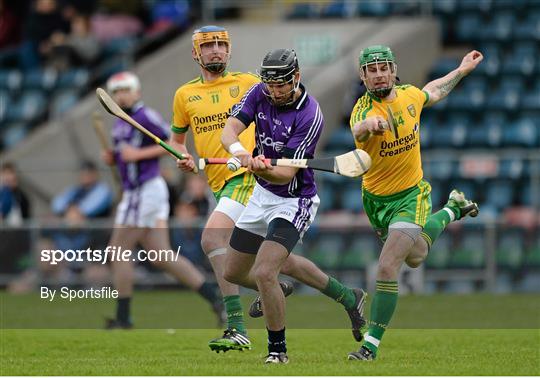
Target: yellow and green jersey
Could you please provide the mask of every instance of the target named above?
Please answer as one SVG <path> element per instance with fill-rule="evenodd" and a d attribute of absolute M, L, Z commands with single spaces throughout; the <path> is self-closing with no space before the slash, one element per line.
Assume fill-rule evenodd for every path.
<path fill-rule="evenodd" d="M 422 109 L 429 99 L 428 93 L 410 85 L 395 86 L 396 98 L 390 101 L 378 98 L 368 93 L 361 97 L 355 105 L 351 114 L 350 123 L 351 128 L 358 122 L 372 116 L 380 116 L 389 121 L 387 113 L 389 109 L 393 115 L 396 125 L 396 136 L 390 131 L 385 131 L 382 135 L 373 135 L 363 142 L 356 142 L 357 147 L 366 151 L 372 157 L 372 165 L 370 169 L 363 177 L 363 188 L 373 194 L 383 196 L 391 195 L 412 187 L 418 184 L 423 177 L 420 152 L 420 117 Z"/>
<path fill-rule="evenodd" d="M 218 79 L 211 82 L 205 82 L 201 76 L 181 86 L 175 93 L 173 107 L 173 119 L 171 128 L 174 133 L 186 133 L 190 127 L 194 137 L 195 148 L 199 157 L 228 157 L 232 156 L 221 146 L 221 134 L 233 105 L 240 101 L 245 92 L 260 80 L 257 76 L 250 73 L 232 72 L 226 72 Z M 225 165 L 208 165 L 205 169 L 211 189 L 215 192 L 219 191 L 227 180 L 235 176 L 242 174 L 247 170 L 242 168 L 234 172 L 229 171 Z M 251 152 L 255 146 L 254 125 L 252 123 L 240 136 L 240 140 L 243 146 Z"/>

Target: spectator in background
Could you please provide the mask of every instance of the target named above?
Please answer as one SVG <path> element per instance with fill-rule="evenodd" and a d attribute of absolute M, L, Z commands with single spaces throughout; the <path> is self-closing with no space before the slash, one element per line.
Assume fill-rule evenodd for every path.
<path fill-rule="evenodd" d="M 18 1 L 12 0 L 0 0 L 0 50 L 9 47 L 15 47 L 20 42 L 21 34 L 21 27 L 25 6 L 25 0 Z"/>
<path fill-rule="evenodd" d="M 67 33 L 69 30 L 69 24 L 63 16 L 60 10 L 57 0 L 35 0 L 32 5 L 32 8 L 23 27 L 23 42 L 20 51 L 21 66 L 26 70 L 34 69 L 39 67 L 42 60 L 42 56 L 50 51 L 50 40 L 54 33 Z"/>
<path fill-rule="evenodd" d="M 61 71 L 65 70 L 73 66 L 89 66 L 98 59 L 100 51 L 100 46 L 97 40 L 92 34 L 90 28 L 90 19 L 87 15 L 75 14 L 71 20 L 71 33 L 67 35 L 60 33 L 54 33 L 50 40 L 51 47 L 49 51 L 47 65 Z"/>
<path fill-rule="evenodd" d="M 0 219 L 3 225 L 16 226 L 21 225 L 24 219 L 28 219 L 30 216 L 30 203 L 26 194 L 19 187 L 18 177 L 15 165 L 10 162 L 5 162 L 0 170 Z"/>
<path fill-rule="evenodd" d="M 67 188 L 53 199 L 52 206 L 52 210 L 56 215 L 63 216 L 76 217 L 75 213 L 80 213 L 84 218 L 103 217 L 108 215 L 111 209 L 114 195 L 109 186 L 104 182 L 99 180 L 99 175 L 95 163 L 88 161 L 82 162 L 78 184 Z"/>

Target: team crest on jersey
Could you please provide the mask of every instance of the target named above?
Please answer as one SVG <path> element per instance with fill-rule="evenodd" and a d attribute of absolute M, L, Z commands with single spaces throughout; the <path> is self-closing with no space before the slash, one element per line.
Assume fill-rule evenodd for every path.
<path fill-rule="evenodd" d="M 409 105 L 408 104 L 407 109 L 408 111 L 411 116 L 411 117 L 415 117 L 416 115 L 416 110 L 413 104 Z"/>
<path fill-rule="evenodd" d="M 239 86 L 233 86 L 235 87 L 230 87 L 229 90 L 231 97 L 235 98 L 238 97 L 240 90 Z"/>

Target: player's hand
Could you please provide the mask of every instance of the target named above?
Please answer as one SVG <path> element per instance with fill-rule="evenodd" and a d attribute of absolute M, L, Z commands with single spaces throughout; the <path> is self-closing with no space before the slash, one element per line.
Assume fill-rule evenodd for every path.
<path fill-rule="evenodd" d="M 113 151 L 110 149 L 106 149 L 108 150 L 102 150 L 101 153 L 101 158 L 104 163 L 108 165 L 114 165 L 115 162 L 114 159 Z"/>
<path fill-rule="evenodd" d="M 126 144 L 124 144 L 121 149 L 120 154 L 121 157 L 124 162 L 135 162 L 139 160 L 140 160 L 140 158 L 139 149 Z"/>
<path fill-rule="evenodd" d="M 383 135 L 383 133 L 389 129 L 389 126 L 387 120 L 380 116 L 376 116 L 367 118 L 363 121 L 354 125 L 353 128 L 353 134 L 358 141 L 358 137 L 365 135 L 367 133 L 374 135 Z"/>
<path fill-rule="evenodd" d="M 267 163 L 266 159 L 264 155 L 259 155 L 249 160 L 248 166 L 248 171 L 255 173 L 262 172 L 273 169 L 272 165 L 268 162 Z"/>
<path fill-rule="evenodd" d="M 182 154 L 187 158 L 183 159 L 178 159 L 176 160 L 176 164 L 177 168 L 178 168 L 185 172 L 192 172 L 195 168 L 195 163 L 193 157 L 193 156 L 186 152 Z"/>
<path fill-rule="evenodd" d="M 478 64 L 483 60 L 483 54 L 476 50 L 474 50 L 465 55 L 459 67 L 460 71 L 464 74 L 466 75 L 468 74 L 475 69 Z"/>
<path fill-rule="evenodd" d="M 252 159 L 253 159 L 250 153 L 246 151 L 237 151 L 233 156 L 237 158 L 240 162 L 242 167 L 248 167 L 249 164 Z"/>

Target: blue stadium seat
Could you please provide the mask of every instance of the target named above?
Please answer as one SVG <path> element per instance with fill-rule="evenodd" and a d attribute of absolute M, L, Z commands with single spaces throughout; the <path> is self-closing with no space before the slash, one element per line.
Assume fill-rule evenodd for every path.
<path fill-rule="evenodd" d="M 479 125 L 472 127 L 467 130 L 466 142 L 467 146 L 472 147 L 489 147 L 490 143 L 489 142 L 489 129 L 487 125 L 483 124 L 479 124 Z"/>
<path fill-rule="evenodd" d="M 433 1 L 432 8 L 434 14 L 437 15 L 441 15 L 450 16 L 454 14 L 456 10 L 458 5 L 458 1 L 456 0 L 440 0 L 436 1 Z"/>
<path fill-rule="evenodd" d="M 347 1 L 341 0 L 335 0 L 323 7 L 320 14 L 321 18 L 348 18 L 354 15 L 355 7 L 353 3 Z"/>
<path fill-rule="evenodd" d="M 165 20 L 175 24 L 178 26 L 183 27 L 189 25 L 189 19 L 190 15 L 189 2 L 185 0 L 162 0 L 157 2 L 153 1 L 148 5 L 151 10 L 152 18 L 153 23 Z"/>
<path fill-rule="evenodd" d="M 517 109 L 520 104 L 520 97 L 524 90 L 524 85 L 521 77 L 517 76 L 503 76 L 503 77 L 499 86 L 488 98 L 486 104 L 488 109 L 513 111 Z"/>
<path fill-rule="evenodd" d="M 458 12 L 461 14 L 473 13 L 477 12 L 488 13 L 492 10 L 492 0 L 481 0 L 475 1 L 463 0 L 459 0 L 458 5 Z"/>
<path fill-rule="evenodd" d="M 482 15 L 475 13 L 467 13 L 460 16 L 456 21 L 456 36 L 459 41 L 464 42 L 472 42 L 478 39 L 478 31 L 482 29 L 483 24 Z"/>
<path fill-rule="evenodd" d="M 15 123 L 9 124 L 3 127 L 1 131 L 1 136 L 2 144 L 3 148 L 8 149 L 14 146 L 24 139 L 29 132 L 29 128 L 27 124 L 21 122 L 19 123 Z"/>
<path fill-rule="evenodd" d="M 317 18 L 320 11 L 318 6 L 312 3 L 309 2 L 305 3 L 298 3 L 294 4 L 293 8 L 289 14 L 285 17 L 288 19 L 300 19 Z"/>
<path fill-rule="evenodd" d="M 6 120 L 7 116 L 7 112 L 8 110 L 11 106 L 11 101 L 12 103 L 11 97 L 8 90 L 0 90 L 0 126 Z"/>
<path fill-rule="evenodd" d="M 423 165 L 424 169 L 424 173 L 425 177 L 429 180 L 446 180 L 450 178 L 453 174 L 456 169 L 457 162 L 448 159 L 437 159 L 435 160 L 426 160 Z"/>
<path fill-rule="evenodd" d="M 7 89 L 12 91 L 16 91 L 21 88 L 22 80 L 22 75 L 20 71 L 16 70 L 0 70 L 0 89 Z"/>
<path fill-rule="evenodd" d="M 494 0 L 493 3 L 492 8 L 495 10 L 502 10 L 513 11 L 522 10 L 526 8 L 529 0 Z"/>
<path fill-rule="evenodd" d="M 516 123 L 504 129 L 502 139 L 504 145 L 510 147 L 536 147 L 538 144 L 538 129 L 533 120 L 526 118 L 520 118 Z"/>
<path fill-rule="evenodd" d="M 464 110 L 470 110 L 468 111 L 479 109 L 484 105 L 487 91 L 487 81 L 481 76 L 476 75 L 468 78 L 464 81 L 463 85 L 459 86 L 453 91 L 451 96 L 449 96 L 448 109 Z"/>
<path fill-rule="evenodd" d="M 25 73 L 23 77 L 23 83 L 22 85 L 24 89 L 34 89 L 46 91 L 51 91 L 54 87 L 57 81 L 58 73 L 54 70 L 46 70 L 39 68 Z"/>
<path fill-rule="evenodd" d="M 474 181 L 470 180 L 460 179 L 457 176 L 452 182 L 450 186 L 452 186 L 448 190 L 457 189 L 461 191 L 465 194 L 467 198 L 475 199 L 478 198 L 477 188 Z"/>
<path fill-rule="evenodd" d="M 446 202 L 448 195 L 448 193 L 443 192 L 444 188 L 443 183 L 442 185 L 441 181 L 435 180 L 431 180 L 430 183 L 432 190 L 431 192 L 432 206 L 433 211 L 437 211 Z"/>
<path fill-rule="evenodd" d="M 343 209 L 356 213 L 359 213 L 363 208 L 362 195 L 361 186 L 357 184 L 355 185 L 348 185 L 344 192 L 341 192 L 342 204 Z"/>
<path fill-rule="evenodd" d="M 501 44 L 497 43 L 489 42 L 484 42 L 479 45 L 479 51 L 481 51 L 484 57 L 484 59 L 480 65 L 479 64 L 473 73 L 479 74 L 483 74 L 491 76 L 497 75 L 499 73 L 502 59 L 502 49 Z"/>
<path fill-rule="evenodd" d="M 58 80 L 58 88 L 77 88 L 79 89 L 84 88 L 89 84 L 90 76 L 89 71 L 85 69 L 80 68 L 78 69 L 73 69 L 68 71 L 61 74 Z"/>
<path fill-rule="evenodd" d="M 512 181 L 508 180 L 496 180 L 489 180 L 485 188 L 485 202 L 490 204 L 495 207 L 500 211 L 512 204 L 514 196 L 514 185 Z"/>
<path fill-rule="evenodd" d="M 487 25 L 483 25 L 477 32 L 481 40 L 495 40 L 503 42 L 510 40 L 514 26 L 516 23 L 516 16 L 511 12 L 501 11 L 491 15 L 491 18 Z"/>
<path fill-rule="evenodd" d="M 517 180 L 521 178 L 525 175 L 525 160 L 518 158 L 511 158 L 509 159 L 504 159 L 500 161 L 499 166 L 499 170 L 498 177 L 505 179 L 513 180 Z"/>
<path fill-rule="evenodd" d="M 373 0 L 371 1 L 362 1 L 358 3 L 357 14 L 359 16 L 375 16 L 382 17 L 390 15 L 392 11 L 390 2 L 386 0 Z"/>
<path fill-rule="evenodd" d="M 529 10 L 528 9 L 526 18 L 521 22 L 517 24 L 514 30 L 514 39 L 536 41 L 540 40 L 540 8 L 537 9 Z"/>
<path fill-rule="evenodd" d="M 522 109 L 527 110 L 540 110 L 540 80 L 537 80 L 535 85 L 531 90 L 526 92 L 523 96 L 523 99 L 521 105 L 522 105 Z"/>
<path fill-rule="evenodd" d="M 8 109 L 7 118 L 9 121 L 16 122 L 20 121 L 30 123 L 38 120 L 44 116 L 47 110 L 47 102 L 44 93 L 40 91 L 29 91 L 23 93 L 15 103 Z"/>
<path fill-rule="evenodd" d="M 138 40 L 136 37 L 122 37 L 120 38 L 116 38 L 110 41 L 103 46 L 101 54 L 102 56 L 107 57 L 122 55 L 128 55 L 133 54 L 137 46 Z"/>
<path fill-rule="evenodd" d="M 443 76 L 447 74 L 454 69 L 459 66 L 459 60 L 454 58 L 440 58 L 435 64 L 431 71 L 430 76 L 431 79 L 435 79 Z"/>
<path fill-rule="evenodd" d="M 95 77 L 97 81 L 102 82 L 106 81 L 109 77 L 115 73 L 127 70 L 131 67 L 133 63 L 132 59 L 128 58 L 124 56 L 116 56 L 105 61 L 98 66 L 95 72 Z"/>
<path fill-rule="evenodd" d="M 498 111 L 494 111 L 492 112 L 487 112 L 480 123 L 487 128 L 487 142 L 490 147 L 499 147 L 502 142 L 502 133 L 504 128 L 506 128 L 508 121 L 508 119 L 505 113 Z"/>
<path fill-rule="evenodd" d="M 327 142 L 325 147 L 325 151 L 329 151 L 341 153 L 351 150 L 355 148 L 354 140 L 351 131 L 348 126 L 344 125 L 334 129 Z"/>
<path fill-rule="evenodd" d="M 70 109 L 75 106 L 79 99 L 79 89 L 67 89 L 65 90 L 57 91 L 54 96 L 50 104 L 50 117 L 58 117 Z"/>
<path fill-rule="evenodd" d="M 433 129 L 438 126 L 436 126 L 432 124 L 423 122 L 421 126 L 420 132 L 421 138 L 421 146 L 422 150 L 426 149 L 430 149 L 432 147 L 432 143 Z"/>
<path fill-rule="evenodd" d="M 335 203 L 335 194 L 334 187 L 329 183 L 317 184 L 318 194 L 320 198 L 320 204 L 319 211 L 322 212 L 335 209 L 336 208 Z"/>
<path fill-rule="evenodd" d="M 470 122 L 468 115 L 465 113 L 457 113 L 451 115 L 446 123 L 439 126 L 433 129 L 432 144 L 435 147 L 452 147 L 459 148 L 464 146 L 468 129 Z"/>
<path fill-rule="evenodd" d="M 514 74 L 519 75 L 524 75 L 528 76 L 534 73 L 535 66 L 539 53 L 537 43 L 531 42 L 522 42 L 514 45 L 513 49 L 507 53 L 504 59 L 501 72 L 506 75 L 510 75 Z"/>

